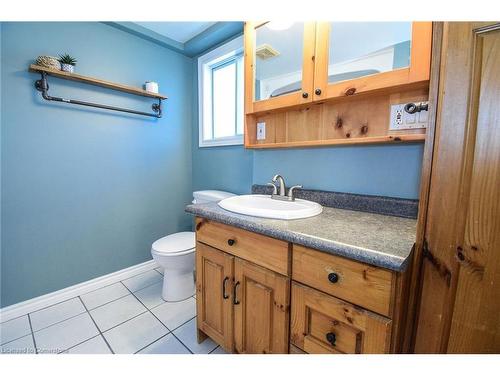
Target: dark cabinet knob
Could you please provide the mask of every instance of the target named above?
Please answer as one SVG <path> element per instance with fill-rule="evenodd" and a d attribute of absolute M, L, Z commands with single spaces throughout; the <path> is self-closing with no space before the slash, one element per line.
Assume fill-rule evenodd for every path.
<path fill-rule="evenodd" d="M 308 98 L 308 93 L 307 92 L 303 92 L 302 95 L 302 96 L 304 99 Z"/>
<path fill-rule="evenodd" d="M 229 246 L 233 246 L 234 245 L 236 241 L 233 239 L 228 239 L 227 243 L 228 243 Z"/>
<path fill-rule="evenodd" d="M 315 91 L 315 94 L 319 96 L 319 94 L 320 96 L 322 92 L 321 89 L 317 88 Z"/>
<path fill-rule="evenodd" d="M 335 346 L 336 338 L 336 337 L 335 333 L 331 332 L 330 332 L 326 334 L 326 339 L 331 345 Z"/>
<path fill-rule="evenodd" d="M 336 273 L 333 272 L 328 274 L 328 280 L 332 283 L 337 283 L 339 279 L 339 277 L 337 273 Z"/>

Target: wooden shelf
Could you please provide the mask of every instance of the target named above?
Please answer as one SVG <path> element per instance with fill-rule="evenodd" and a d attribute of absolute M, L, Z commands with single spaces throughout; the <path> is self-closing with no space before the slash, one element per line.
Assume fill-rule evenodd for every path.
<path fill-rule="evenodd" d="M 70 80 L 107 88 L 141 96 L 155 98 L 164 100 L 168 98 L 165 96 L 160 94 L 149 92 L 145 90 L 131 86 L 125 85 L 103 80 L 96 78 L 73 73 L 70 73 L 58 70 L 52 69 L 37 65 L 31 64 L 29 68 L 30 72 L 44 72 L 51 76 L 58 77 L 58 78 Z"/>
<path fill-rule="evenodd" d="M 288 142 L 257 144 L 246 145 L 245 147 L 251 149 L 264 149 L 281 148 L 318 147 L 338 145 L 374 144 L 401 143 L 407 143 L 424 142 L 427 134 L 404 134 L 402 135 L 396 135 L 380 136 L 361 138 L 339 139 L 316 140 L 310 141 L 300 141 Z"/>

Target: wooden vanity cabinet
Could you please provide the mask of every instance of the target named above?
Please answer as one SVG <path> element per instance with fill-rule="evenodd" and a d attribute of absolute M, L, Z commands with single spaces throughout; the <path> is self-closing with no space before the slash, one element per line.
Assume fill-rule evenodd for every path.
<path fill-rule="evenodd" d="M 289 248 L 288 243 L 218 223 L 197 218 L 196 279 L 197 317 L 198 341 L 203 341 L 208 335 L 228 352 L 247 353 L 288 353 L 289 337 L 289 318 L 290 278 L 288 274 L 289 264 Z M 269 261 L 273 262 L 272 268 L 285 273 L 285 276 L 267 267 Z"/>
<path fill-rule="evenodd" d="M 390 349 L 391 327 L 391 320 L 306 286 L 293 282 L 292 291 L 291 344 L 307 353 L 323 354 L 355 354 L 388 353 Z"/>
<path fill-rule="evenodd" d="M 338 354 L 399 353 L 402 349 L 402 326 L 405 320 L 405 313 L 407 285 L 407 274 L 392 271 L 357 261 L 322 252 L 294 244 L 292 251 L 291 323 L 290 328 L 290 338 L 291 348 L 312 354 L 327 353 Z"/>
<path fill-rule="evenodd" d="M 299 245 L 293 245 L 292 278 L 301 283 L 355 304 L 385 316 L 390 316 L 392 286 L 394 275 L 391 271 L 333 255 L 315 251 Z"/>
<path fill-rule="evenodd" d="M 329 254 L 209 220 L 196 218 L 196 285 L 198 341 L 203 341 L 208 335 L 228 352 L 243 353 L 388 353 L 401 351 L 402 330 L 405 314 L 405 275 L 363 263 Z"/>

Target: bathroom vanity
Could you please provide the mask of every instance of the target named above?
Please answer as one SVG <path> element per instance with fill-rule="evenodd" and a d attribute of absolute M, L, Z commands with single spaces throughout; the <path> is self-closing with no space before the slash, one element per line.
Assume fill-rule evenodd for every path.
<path fill-rule="evenodd" d="M 311 218 L 287 221 L 258 218 L 227 212 L 215 203 L 188 206 L 186 210 L 195 215 L 197 280 L 196 285 L 198 341 L 202 341 L 208 336 L 229 352 L 242 353 L 394 353 L 401 352 L 402 333 L 409 262 L 415 238 L 416 219 L 328 207 L 319 215 Z"/>

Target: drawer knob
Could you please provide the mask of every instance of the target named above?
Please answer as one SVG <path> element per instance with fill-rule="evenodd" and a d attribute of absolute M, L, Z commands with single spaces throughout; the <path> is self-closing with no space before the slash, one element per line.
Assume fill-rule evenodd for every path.
<path fill-rule="evenodd" d="M 228 239 L 227 243 L 228 243 L 229 246 L 233 246 L 234 245 L 236 241 L 233 239 Z"/>
<path fill-rule="evenodd" d="M 331 332 L 330 332 L 326 334 L 326 339 L 331 345 L 335 346 L 336 338 L 336 337 L 335 333 Z"/>
<path fill-rule="evenodd" d="M 337 283 L 339 279 L 339 277 L 337 273 L 336 273 L 333 272 L 328 274 L 328 280 L 332 283 Z"/>

